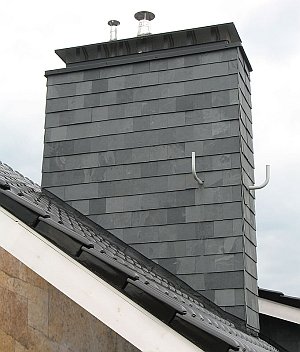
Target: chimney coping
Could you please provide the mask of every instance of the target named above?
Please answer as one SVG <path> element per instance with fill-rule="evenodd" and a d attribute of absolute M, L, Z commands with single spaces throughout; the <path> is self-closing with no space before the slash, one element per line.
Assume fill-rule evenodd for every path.
<path fill-rule="evenodd" d="M 197 28 L 165 33 L 154 34 L 126 39 L 111 41 L 95 44 L 59 49 L 55 50 L 56 54 L 66 63 L 66 67 L 60 69 L 48 70 L 44 73 L 46 77 L 63 73 L 76 72 L 98 68 L 125 64 L 180 56 L 234 48 L 238 47 L 251 73 L 252 67 L 242 46 L 242 43 L 234 23 L 226 23 L 217 25 Z"/>
<path fill-rule="evenodd" d="M 215 25 L 170 32 L 149 35 L 124 39 L 74 47 L 59 49 L 54 51 L 66 64 L 67 68 L 79 66 L 83 64 L 92 63 L 113 58 L 121 58 L 148 53 L 155 53 L 162 51 L 179 48 L 191 48 L 205 44 L 220 43 L 235 44 L 235 46 L 241 46 L 241 40 L 234 23 L 228 23 Z M 251 65 L 246 57 L 250 72 L 252 70 Z M 51 72 L 47 70 L 46 75 Z"/>

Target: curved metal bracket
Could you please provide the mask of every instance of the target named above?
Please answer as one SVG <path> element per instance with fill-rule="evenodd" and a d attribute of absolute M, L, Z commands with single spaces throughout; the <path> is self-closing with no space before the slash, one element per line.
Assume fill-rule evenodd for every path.
<path fill-rule="evenodd" d="M 260 185 L 258 186 L 252 185 L 254 186 L 248 186 L 249 190 L 254 190 L 263 188 L 269 183 L 270 177 L 270 165 L 266 165 L 266 177 L 265 181 Z"/>
<path fill-rule="evenodd" d="M 192 172 L 193 176 L 200 186 L 203 185 L 204 182 L 198 177 L 196 173 L 196 169 L 195 164 L 196 166 L 196 161 L 195 152 L 192 152 Z"/>

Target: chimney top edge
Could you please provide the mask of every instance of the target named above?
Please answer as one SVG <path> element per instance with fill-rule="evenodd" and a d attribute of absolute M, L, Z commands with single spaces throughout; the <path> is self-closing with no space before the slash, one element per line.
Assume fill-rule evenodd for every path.
<path fill-rule="evenodd" d="M 220 24 L 209 26 L 187 29 L 176 31 L 159 33 L 157 34 L 150 34 L 146 36 L 128 38 L 124 39 L 119 39 L 113 42 L 108 41 L 106 42 L 84 45 L 75 47 L 64 48 L 55 50 L 55 52 L 67 65 L 85 61 L 107 58 L 107 56 L 100 56 L 105 52 L 114 51 L 114 57 L 119 56 L 123 56 L 125 50 L 130 51 L 130 48 L 134 48 L 140 46 L 148 46 L 148 52 L 150 51 L 180 47 L 190 46 L 196 44 L 202 44 L 216 42 L 226 40 L 230 43 L 241 43 L 241 40 L 235 26 L 232 22 L 230 23 Z M 118 48 L 121 48 L 122 54 L 115 53 Z M 83 55 L 78 54 L 80 51 L 84 53 Z M 126 55 L 134 53 L 129 51 Z M 102 48 L 104 50 L 98 50 Z"/>

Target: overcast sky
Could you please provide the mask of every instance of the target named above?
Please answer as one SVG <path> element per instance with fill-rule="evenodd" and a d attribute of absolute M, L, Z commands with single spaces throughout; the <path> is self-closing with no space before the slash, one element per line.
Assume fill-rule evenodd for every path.
<path fill-rule="evenodd" d="M 229 22 L 234 22 L 242 39 L 244 48 L 253 67 L 252 80 L 253 125 L 257 184 L 263 182 L 266 162 L 271 164 L 271 182 L 267 187 L 257 192 L 256 212 L 257 228 L 259 285 L 264 288 L 282 291 L 286 294 L 300 297 L 300 215 L 299 211 L 300 187 L 300 96 L 299 92 L 300 40 L 300 4 L 298 0 L 259 0 L 245 1 L 241 0 L 189 1 L 123 1 L 119 0 L 101 1 L 68 1 L 2 0 L 0 7 L 0 51 L 1 69 L 0 92 L 0 159 L 40 184 L 43 143 L 43 133 L 46 87 L 45 70 L 63 67 L 63 63 L 54 52 L 55 49 L 107 41 L 109 37 L 108 19 L 117 19 L 121 22 L 118 38 L 134 37 L 137 32 L 137 22 L 133 16 L 136 11 L 145 10 L 154 12 L 156 17 L 152 24 L 152 33 L 157 33 Z"/>

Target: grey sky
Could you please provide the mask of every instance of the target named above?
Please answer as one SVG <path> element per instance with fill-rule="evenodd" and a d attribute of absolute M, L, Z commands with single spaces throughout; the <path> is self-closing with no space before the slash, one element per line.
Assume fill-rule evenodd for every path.
<path fill-rule="evenodd" d="M 63 63 L 54 53 L 54 49 L 107 41 L 109 37 L 108 19 L 118 19 L 121 23 L 119 30 L 119 38 L 134 37 L 137 31 L 137 23 L 133 17 L 135 12 L 146 9 L 155 13 L 157 18 L 152 22 L 152 32 L 157 33 L 229 22 L 234 22 L 243 41 L 244 48 L 253 67 L 252 80 L 252 92 L 256 178 L 259 184 L 264 178 L 265 163 L 271 163 L 271 182 L 268 187 L 257 192 L 257 226 L 259 285 L 265 288 L 280 290 L 286 294 L 300 296 L 300 229 L 299 207 L 300 191 L 298 184 L 300 179 L 300 100 L 298 84 L 300 80 L 299 66 L 300 60 L 300 5 L 298 0 L 254 0 L 250 1 L 236 0 L 216 0 L 212 2 L 192 1 L 179 2 L 154 0 L 150 1 L 68 1 L 5 0 L 1 2 L 0 17 L 1 42 L 0 53 L 1 63 L 0 100 L 0 159 L 40 184 L 41 165 L 43 145 L 43 130 L 46 87 L 45 70 L 63 67 Z"/>

